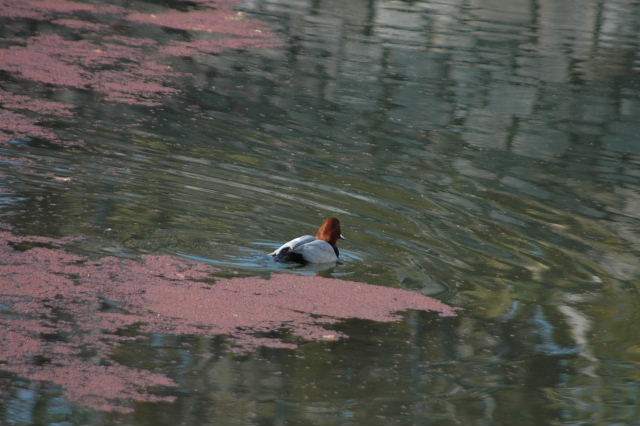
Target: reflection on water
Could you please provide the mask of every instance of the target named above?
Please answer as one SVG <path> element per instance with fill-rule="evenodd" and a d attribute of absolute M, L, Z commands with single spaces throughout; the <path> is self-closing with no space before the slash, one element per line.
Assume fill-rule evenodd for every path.
<path fill-rule="evenodd" d="M 339 216 L 348 239 L 341 246 L 342 261 L 321 275 L 409 289 L 438 297 L 465 310 L 459 319 L 445 319 L 413 313 L 395 325 L 353 321 L 342 324 L 348 340 L 331 343 L 309 343 L 294 351 L 264 349 L 240 358 L 230 353 L 223 338 L 158 337 L 121 348 L 116 360 L 128 365 L 161 369 L 184 387 L 178 402 L 161 406 L 140 405 L 136 414 L 119 421 L 131 424 L 508 424 L 535 425 L 555 423 L 626 424 L 637 422 L 640 338 L 633 324 L 639 310 L 640 196 L 640 3 L 631 0 L 542 2 L 532 1 L 335 1 L 246 0 L 234 9 L 269 25 L 282 45 L 254 48 L 252 43 L 238 49 L 169 59 L 173 79 L 162 83 L 179 91 L 161 98 L 156 108 L 105 100 L 98 90 L 44 84 L 0 66 L 2 117 L 15 113 L 4 92 L 73 105 L 74 115 L 46 119 L 47 112 L 30 110 L 38 125 L 30 138 L 3 125 L 0 149 L 0 222 L 24 234 L 88 236 L 76 245 L 84 254 L 134 256 L 149 252 L 178 254 L 222 266 L 221 274 L 316 273 L 273 263 L 265 254 L 284 241 L 314 231 L 323 216 Z M 57 389 L 5 376 L 0 397 L 5 422 L 16 424 L 111 424 L 115 415 L 83 413 L 67 404 Z M 198 38 L 197 31 L 141 28 L 123 18 L 99 16 L 100 23 L 121 36 L 150 38 L 168 45 L 170 37 Z M 0 35 L 3 50 L 39 32 L 59 31 L 37 18 L 5 14 Z M 166 11 L 162 4 L 122 3 L 132 11 Z M 171 1 L 170 6 L 181 10 L 202 6 Z M 64 34 L 67 39 L 82 39 L 86 33 Z M 84 147 L 62 142 L 84 141 Z"/>

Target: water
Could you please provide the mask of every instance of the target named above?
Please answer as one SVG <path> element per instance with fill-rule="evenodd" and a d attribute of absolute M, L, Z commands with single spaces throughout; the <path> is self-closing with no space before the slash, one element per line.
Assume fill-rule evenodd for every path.
<path fill-rule="evenodd" d="M 639 424 L 640 335 L 636 330 L 640 276 L 640 2 L 629 0 L 499 1 L 252 1 L 233 4 L 234 10 L 265 23 L 274 35 L 267 45 L 169 59 L 173 75 L 162 82 L 180 91 L 153 98 L 159 107 L 108 100 L 98 90 L 46 84 L 5 68 L 0 73 L 0 88 L 11 93 L 74 104 L 74 115 L 39 121 L 54 136 L 8 138 L 0 147 L 0 222 L 19 234 L 56 236 L 85 235 L 73 250 L 94 257 L 166 253 L 201 260 L 221 268 L 221 275 L 265 275 L 272 271 L 313 275 L 316 271 L 275 264 L 265 255 L 282 242 L 303 233 L 313 233 L 324 217 L 339 216 L 347 240 L 340 242 L 342 261 L 320 275 L 408 289 L 435 297 L 464 310 L 453 320 L 413 312 L 394 325 L 351 320 L 337 327 L 350 337 L 336 342 L 307 342 L 295 350 L 263 349 L 242 356 L 231 353 L 223 337 L 162 336 L 120 348 L 113 358 L 129 366 L 160 369 L 181 384 L 174 404 L 137 404 L 134 414 L 107 413 L 70 406 L 58 388 L 3 375 L 0 414 L 6 424 L 248 425 L 299 424 L 472 425 Z M 81 40 L 89 35 L 59 28 L 39 18 L 4 15 L 0 41 L 5 48 L 35 35 L 55 33 Z M 199 39 L 197 31 L 138 27 L 129 20 L 94 14 L 88 20 L 110 26 L 101 33 L 149 38 L 158 41 Z M 131 13 L 203 7 L 179 2 L 122 3 Z M 68 12 L 68 16 L 86 18 L 88 12 Z"/>

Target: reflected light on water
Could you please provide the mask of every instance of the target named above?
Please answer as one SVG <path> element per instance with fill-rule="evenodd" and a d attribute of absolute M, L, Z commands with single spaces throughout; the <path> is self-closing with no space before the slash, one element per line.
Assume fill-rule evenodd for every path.
<path fill-rule="evenodd" d="M 640 236 L 640 120 L 640 3 L 630 0 L 500 1 L 315 1 L 264 0 L 143 3 L 0 1 L 0 226 L 16 234 L 58 237 L 84 235 L 72 245 L 78 255 L 94 258 L 170 254 L 217 267 L 216 279 L 285 273 L 306 277 L 317 275 L 409 290 L 463 308 L 457 319 L 410 311 L 394 324 L 352 319 L 335 328 L 349 339 L 301 343 L 297 349 L 261 348 L 239 357 L 226 337 L 156 333 L 123 343 L 101 361 L 164 374 L 179 384 L 174 403 L 135 406 L 135 414 L 112 414 L 116 422 L 131 424 L 473 424 L 631 424 L 637 421 L 640 338 L 637 333 Z M 107 424 L 103 414 L 72 405 L 54 385 L 5 375 L 0 389 L 0 416 L 13 424 Z M 341 261 L 323 270 L 275 263 L 267 254 L 293 236 L 315 232 L 318 221 L 327 216 L 339 217 L 348 240 L 341 242 Z M 290 333 L 284 326 L 257 337 L 277 339 Z M 11 283 L 5 283 L 0 298 L 10 293 Z M 0 315 L 11 315 L 2 301 Z"/>

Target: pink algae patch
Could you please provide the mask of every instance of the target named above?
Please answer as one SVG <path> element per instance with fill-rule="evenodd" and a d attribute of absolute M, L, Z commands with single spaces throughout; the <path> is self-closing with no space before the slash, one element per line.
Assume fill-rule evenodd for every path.
<path fill-rule="evenodd" d="M 210 327 L 223 333 L 234 333 L 233 329 L 248 329 L 252 331 L 269 331 L 283 327 L 289 328 L 291 334 L 308 339 L 322 339 L 328 330 L 317 323 L 334 323 L 337 319 L 356 318 L 386 322 L 400 320 L 397 312 L 409 309 L 435 311 L 444 316 L 456 315 L 453 308 L 435 299 L 404 290 L 371 285 L 363 283 L 318 277 L 278 274 L 267 280 L 259 278 L 239 278 L 220 281 L 210 288 L 193 282 L 179 287 L 155 286 L 147 289 L 146 296 L 150 308 L 161 315 L 180 319 L 184 325 Z M 248 336 L 238 335 L 240 344 L 252 344 Z"/>
<path fill-rule="evenodd" d="M 0 132 L 4 135 L 2 139 L 6 141 L 16 138 L 17 139 L 29 137 L 39 137 L 47 139 L 57 139 L 57 135 L 51 131 L 38 125 L 37 121 L 26 116 L 12 111 L 0 109 L 0 121 L 1 125 Z"/>
<path fill-rule="evenodd" d="M 42 114 L 69 116 L 73 115 L 72 110 L 73 106 L 59 102 L 35 99 L 31 97 L 23 95 L 17 95 L 0 88 L 0 103 L 4 108 L 14 110 L 16 109 L 30 111 Z"/>
<path fill-rule="evenodd" d="M 32 380 L 48 381 L 59 385 L 71 401 L 100 410 L 127 412 L 132 410 L 130 401 L 171 402 L 174 397 L 151 394 L 149 388 L 174 387 L 178 385 L 163 374 L 133 368 L 113 362 L 110 356 L 118 345 L 131 339 L 115 332 L 133 327 L 141 333 L 213 335 L 220 334 L 230 335 L 237 351 L 249 351 L 260 345 L 283 348 L 296 348 L 295 343 L 275 338 L 258 337 L 261 332 L 285 329 L 293 336 L 304 339 L 331 340 L 344 336 L 325 327 L 344 318 L 359 318 L 386 322 L 400 320 L 399 312 L 409 309 L 434 311 L 443 316 L 455 316 L 455 309 L 437 300 L 408 291 L 334 279 L 278 274 L 268 280 L 260 278 L 223 279 L 212 285 L 202 281 L 215 270 L 204 264 L 164 255 L 146 255 L 139 261 L 107 257 L 96 261 L 64 250 L 62 246 L 71 240 L 40 237 L 18 237 L 6 231 L 0 232 L 0 368 Z M 119 309 L 108 311 L 100 308 L 106 301 Z M 65 335 L 64 340 L 45 338 L 52 335 Z M 95 354 L 89 359 L 82 354 L 88 351 Z"/>
<path fill-rule="evenodd" d="M 0 0 L 0 25 L 9 20 L 28 19 L 52 22 L 58 26 L 47 30 L 58 32 L 10 39 L 10 33 L 0 39 L 4 48 L 0 49 L 0 71 L 9 72 L 20 79 L 48 86 L 53 86 L 60 90 L 69 89 L 93 91 L 112 102 L 153 107 L 161 105 L 164 98 L 180 93 L 178 78 L 186 76 L 169 65 L 174 57 L 218 53 L 226 49 L 245 49 L 277 45 L 272 41 L 277 37 L 260 20 L 248 18 L 233 9 L 234 1 L 188 1 L 197 5 L 186 10 L 160 9 L 157 14 L 143 13 L 127 8 L 95 2 L 77 2 L 65 0 Z M 0 143 L 17 138 L 36 137 L 58 142 L 55 133 L 42 129 L 37 123 L 39 119 L 8 115 L 9 121 L 0 120 Z M 179 34 L 173 39 L 162 32 L 162 43 L 150 38 L 125 36 L 115 33 L 117 27 L 120 33 L 127 23 L 133 27 L 142 23 L 193 32 L 187 42 Z M 61 108 L 55 113 L 68 117 L 70 109 Z M 40 87 L 47 95 L 51 91 Z M 4 109 L 14 109 L 3 104 Z"/>
<path fill-rule="evenodd" d="M 9 141 L 13 139 L 22 139 L 36 137 L 60 142 L 61 145 L 68 146 L 79 146 L 83 144 L 82 141 L 59 141 L 56 133 L 38 124 L 42 115 L 69 117 L 73 115 L 72 109 L 71 105 L 59 102 L 44 100 L 22 95 L 17 95 L 0 88 L 0 127 L 0 143 Z M 27 163 L 25 159 L 15 158 L 12 160 Z"/>
<path fill-rule="evenodd" d="M 145 320 L 154 315 L 145 305 L 143 294 L 146 286 L 203 278 L 210 272 L 209 268 L 164 256 L 147 256 L 144 263 L 108 258 L 95 262 L 61 249 L 69 240 L 40 237 L 17 237 L 9 233 L 0 231 L 0 343 L 0 368 L 30 379 L 50 381 L 59 385 L 70 400 L 95 409 L 126 412 L 131 411 L 130 400 L 158 402 L 172 402 L 174 397 L 149 394 L 146 390 L 150 387 L 177 386 L 174 382 L 164 375 L 115 364 L 108 358 L 114 347 L 128 338 L 112 334 L 117 330 Z M 106 299 L 122 304 L 125 311 L 130 310 L 131 314 L 117 314 L 100 311 L 99 306 Z M 147 327 L 148 331 L 173 332 L 170 318 L 156 318 Z M 65 335 L 64 341 L 45 337 L 51 334 Z M 96 354 L 89 359 L 81 354 L 87 350 Z"/>
<path fill-rule="evenodd" d="M 94 12 L 98 12 L 97 8 L 89 4 L 69 1 L 65 0 L 49 0 L 45 1 L 37 0 L 0 0 L 0 16 L 12 18 L 46 19 L 54 13 Z M 114 10 L 114 6 L 105 6 L 105 9 Z"/>
<path fill-rule="evenodd" d="M 116 44 L 97 44 L 87 40 L 73 41 L 64 39 L 57 34 L 31 37 L 25 46 L 13 46 L 0 52 L 0 69 L 19 75 L 26 79 L 57 86 L 65 86 L 81 89 L 87 88 L 101 93 L 111 100 L 148 105 L 158 105 L 155 100 L 158 96 L 178 93 L 177 89 L 165 86 L 162 80 L 172 75 L 167 66 L 162 66 L 152 60 L 142 63 L 136 61 L 140 53 L 138 48 Z M 114 69 L 102 69 L 106 67 L 117 67 Z"/>

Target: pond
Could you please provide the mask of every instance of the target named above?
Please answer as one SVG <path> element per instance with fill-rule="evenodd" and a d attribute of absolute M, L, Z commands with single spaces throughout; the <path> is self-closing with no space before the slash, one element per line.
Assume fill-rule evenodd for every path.
<path fill-rule="evenodd" d="M 170 0 L 164 1 L 0 0 L 0 326 L 0 423 L 10 425 L 464 425 L 637 424 L 640 420 L 640 334 L 635 325 L 640 309 L 640 4 L 635 0 L 496 1 Z M 339 263 L 317 267 L 276 263 L 267 254 L 296 235 L 314 234 L 324 218 L 335 216 L 342 222 Z M 295 299 L 276 323 L 257 315 L 275 306 L 264 301 L 285 294 Z M 228 309 L 233 313 L 209 319 L 205 328 L 201 317 Z M 209 294 L 220 294 L 215 305 L 198 303 Z"/>

